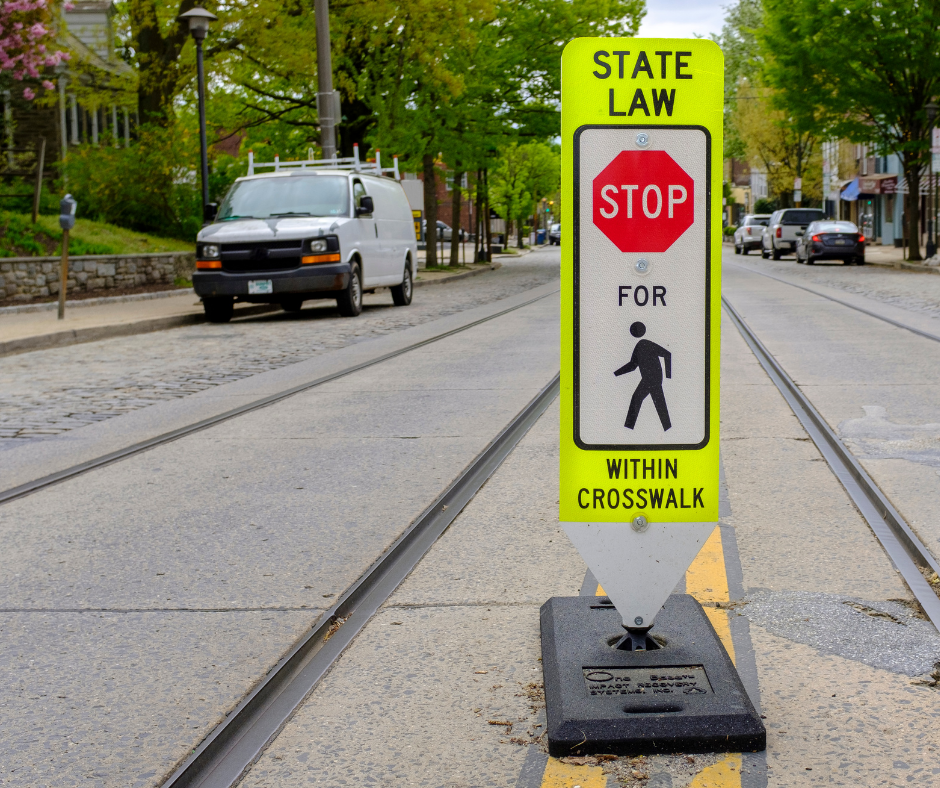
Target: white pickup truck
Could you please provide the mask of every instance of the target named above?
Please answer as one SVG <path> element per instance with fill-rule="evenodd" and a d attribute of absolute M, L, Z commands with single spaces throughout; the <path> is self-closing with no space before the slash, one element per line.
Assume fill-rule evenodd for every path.
<path fill-rule="evenodd" d="M 792 208 L 775 211 L 771 216 L 768 225 L 764 228 L 761 241 L 761 254 L 764 259 L 771 257 L 775 260 L 779 260 L 783 254 L 795 252 L 796 247 L 799 236 L 811 222 L 826 219 L 824 212 L 819 209 Z"/>

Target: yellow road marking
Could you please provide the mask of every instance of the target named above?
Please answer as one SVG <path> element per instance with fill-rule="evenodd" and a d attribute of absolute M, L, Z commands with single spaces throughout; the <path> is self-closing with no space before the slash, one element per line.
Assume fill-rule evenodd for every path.
<path fill-rule="evenodd" d="M 720 528 L 717 526 L 686 573 L 686 591 L 704 606 L 704 610 L 732 660 L 735 661 L 735 653 L 730 630 L 728 615 L 726 610 L 703 605 L 707 602 L 726 604 L 730 602 L 730 598 L 723 552 Z"/>
<path fill-rule="evenodd" d="M 542 780 L 541 788 L 601 788 L 606 788 L 607 780 L 601 767 L 593 766 L 580 766 L 564 763 L 554 758 L 549 758 Z"/>
<path fill-rule="evenodd" d="M 708 602 L 727 604 L 730 600 L 720 529 L 717 526 L 686 573 L 686 591 L 702 604 Z M 577 766 L 562 763 L 556 759 L 549 757 L 540 788 L 606 788 L 606 778 L 601 767 Z M 717 763 L 702 770 L 689 784 L 689 788 L 740 788 L 742 757 L 740 753 L 732 753 Z M 735 657 L 727 610 L 706 606 L 704 609 L 733 662 Z M 606 596 L 604 589 L 598 584 L 595 596 Z"/>
<path fill-rule="evenodd" d="M 689 785 L 689 788 L 740 788 L 741 782 L 740 772 L 742 763 L 742 756 L 738 754 L 731 754 L 721 761 L 702 770 Z"/>

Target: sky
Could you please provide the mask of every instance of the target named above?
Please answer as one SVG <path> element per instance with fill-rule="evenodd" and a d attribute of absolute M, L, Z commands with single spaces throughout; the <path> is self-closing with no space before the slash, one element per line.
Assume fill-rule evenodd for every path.
<path fill-rule="evenodd" d="M 642 21 L 638 35 L 642 37 L 660 37 L 691 38 L 696 34 L 707 37 L 712 33 L 720 33 L 724 15 L 724 6 L 731 5 L 733 0 L 647 0 L 647 12 Z"/>

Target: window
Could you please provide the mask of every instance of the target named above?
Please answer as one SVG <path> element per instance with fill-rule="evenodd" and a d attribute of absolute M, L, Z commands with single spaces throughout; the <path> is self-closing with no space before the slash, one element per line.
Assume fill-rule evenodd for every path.
<path fill-rule="evenodd" d="M 346 178 L 341 176 L 313 175 L 298 175 L 255 178 L 236 182 L 229 191 L 220 207 L 217 221 L 224 221 L 245 218 L 265 218 L 296 215 L 305 216 L 348 216 L 348 188 Z"/>
<path fill-rule="evenodd" d="M 353 182 L 353 198 L 355 207 L 358 208 L 361 206 L 361 197 L 368 195 L 361 181 L 357 180 Z"/>

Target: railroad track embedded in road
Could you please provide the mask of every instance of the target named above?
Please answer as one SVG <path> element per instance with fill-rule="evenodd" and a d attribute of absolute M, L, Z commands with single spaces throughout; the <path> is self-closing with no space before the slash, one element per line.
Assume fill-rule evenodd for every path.
<path fill-rule="evenodd" d="M 230 788 L 260 755 L 357 635 L 428 551 L 558 395 L 560 378 L 557 374 L 447 488 L 341 597 L 338 601 L 268 674 L 263 680 L 201 744 L 164 784 L 164 788 Z"/>
<path fill-rule="evenodd" d="M 450 330 L 333 373 L 312 380 L 191 424 L 145 440 L 0 492 L 0 504 L 8 503 L 93 470 L 112 464 L 238 417 L 266 407 L 321 385 L 338 379 L 457 334 L 515 311 L 557 293 L 553 292 L 529 300 L 463 326 Z"/>
<path fill-rule="evenodd" d="M 787 285 L 804 291 L 862 313 L 931 340 L 940 342 L 940 335 L 934 334 L 866 309 L 830 295 L 821 293 L 809 287 L 795 283 L 784 278 L 735 263 L 726 263 L 738 269 L 766 277 Z"/>
<path fill-rule="evenodd" d="M 931 622 L 940 630 L 940 600 L 921 572 L 921 568 L 940 574 L 940 565 L 829 425 L 727 299 L 723 295 L 722 302 L 725 310 L 820 452 L 868 524 L 909 587 Z M 939 338 L 872 313 L 866 313 L 939 342 Z M 853 309 L 859 308 L 840 301 Z"/>

